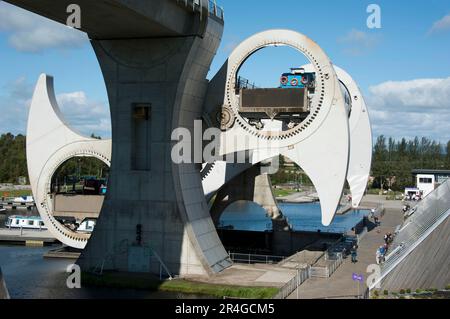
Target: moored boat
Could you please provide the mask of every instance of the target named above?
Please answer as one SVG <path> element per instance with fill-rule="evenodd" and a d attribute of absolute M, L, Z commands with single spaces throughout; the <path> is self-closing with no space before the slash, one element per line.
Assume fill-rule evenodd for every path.
<path fill-rule="evenodd" d="M 42 220 L 39 216 L 26 216 L 12 215 L 14 216 L 9 216 L 6 222 L 5 221 L 5 226 L 12 229 L 13 228 L 34 229 L 43 230 L 47 229 L 47 228 Z"/>

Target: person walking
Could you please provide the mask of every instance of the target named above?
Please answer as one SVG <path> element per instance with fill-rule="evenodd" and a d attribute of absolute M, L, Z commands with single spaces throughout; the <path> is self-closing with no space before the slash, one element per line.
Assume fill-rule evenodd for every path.
<path fill-rule="evenodd" d="M 379 247 L 376 252 L 376 261 L 377 265 L 380 265 L 381 263 L 381 253 Z"/>
<path fill-rule="evenodd" d="M 355 244 L 351 249 L 350 253 L 351 255 L 351 262 L 353 263 L 357 263 L 357 248 Z"/>
<path fill-rule="evenodd" d="M 383 263 L 385 258 L 386 251 L 385 246 L 380 246 L 379 251 L 380 249 L 380 263 Z"/>
<path fill-rule="evenodd" d="M 375 216 L 375 214 L 376 210 L 373 208 L 372 207 L 370 214 L 370 218 L 374 220 Z"/>

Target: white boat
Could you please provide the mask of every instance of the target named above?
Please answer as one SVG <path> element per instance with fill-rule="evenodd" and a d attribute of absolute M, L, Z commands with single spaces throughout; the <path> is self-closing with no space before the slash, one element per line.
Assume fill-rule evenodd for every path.
<path fill-rule="evenodd" d="M 87 218 L 83 220 L 77 229 L 77 232 L 88 233 L 92 233 L 96 224 L 96 219 L 94 218 Z"/>
<path fill-rule="evenodd" d="M 5 221 L 5 226 L 12 229 L 22 228 L 25 229 L 33 229 L 46 230 L 47 228 L 42 220 L 39 216 L 26 216 L 12 215 L 14 216 L 9 216 L 6 222 Z"/>
<path fill-rule="evenodd" d="M 13 199 L 13 203 L 27 204 L 34 203 L 34 199 L 33 196 L 20 196 L 22 197 L 17 197 Z"/>

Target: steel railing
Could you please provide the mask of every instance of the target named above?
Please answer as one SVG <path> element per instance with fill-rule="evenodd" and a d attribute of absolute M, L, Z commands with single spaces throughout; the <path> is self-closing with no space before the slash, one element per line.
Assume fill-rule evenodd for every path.
<path fill-rule="evenodd" d="M 303 283 L 308 279 L 310 278 L 310 271 L 309 266 L 308 268 L 298 269 L 297 272 L 296 276 L 293 278 L 282 287 L 281 287 L 279 291 L 273 298 L 274 299 L 285 299 L 290 295 Z"/>
<path fill-rule="evenodd" d="M 253 264 L 275 264 L 283 261 L 287 258 L 284 256 L 265 255 L 253 254 L 248 254 L 229 252 L 229 256 L 232 261 L 236 263 Z"/>
<path fill-rule="evenodd" d="M 396 235 L 394 240 L 390 248 L 391 252 L 386 257 L 381 270 L 381 277 L 370 287 L 372 288 L 379 284 L 387 275 L 391 271 L 410 253 L 425 239 L 429 236 L 436 227 L 446 220 L 450 213 L 450 179 L 441 185 L 434 191 L 424 198 L 414 209 L 414 213 L 407 218 L 401 228 Z"/>
<path fill-rule="evenodd" d="M 203 7 L 203 3 L 207 3 L 208 7 L 208 15 L 216 17 L 222 20 L 224 20 L 224 9 L 220 6 L 218 6 L 216 1 L 214 0 L 176 0 L 176 2 L 183 5 L 190 10 L 192 9 L 193 12 L 197 12 L 200 13 L 200 19 L 202 19 L 203 18 L 202 13 Z"/>
<path fill-rule="evenodd" d="M 324 266 L 312 266 L 310 269 L 310 277 L 313 277 L 328 278 L 332 275 L 343 262 L 343 254 L 341 253 L 334 253 L 336 254 L 329 255 L 327 254 L 325 259 L 327 264 Z"/>
<path fill-rule="evenodd" d="M 259 88 L 254 84 L 256 83 L 251 83 L 250 80 L 246 79 L 246 78 L 239 76 L 236 82 L 236 86 L 235 88 L 237 92 L 241 89 L 254 89 Z"/>
<path fill-rule="evenodd" d="M 208 5 L 209 3 L 209 13 L 221 19 L 222 20 L 224 20 L 224 11 L 222 7 L 218 6 L 215 0 L 209 0 Z"/>

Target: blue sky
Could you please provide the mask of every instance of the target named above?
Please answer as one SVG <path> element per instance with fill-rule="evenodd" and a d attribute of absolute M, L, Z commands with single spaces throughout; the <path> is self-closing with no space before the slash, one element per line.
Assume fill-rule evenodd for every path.
<path fill-rule="evenodd" d="M 308 1 L 224 0 L 220 2 L 225 11 L 225 30 L 222 43 L 211 69 L 210 77 L 217 71 L 237 44 L 257 32 L 273 28 L 287 28 L 306 34 L 322 47 L 334 63 L 346 69 L 358 83 L 363 91 L 370 111 L 375 136 L 382 134 L 398 138 L 402 137 L 425 136 L 445 142 L 450 139 L 449 123 L 450 119 L 450 1 L 442 0 L 414 1 L 399 0 L 395 1 L 327 0 Z M 65 114 L 71 123 L 86 134 L 94 133 L 109 137 L 109 117 L 107 97 L 102 76 L 96 59 L 85 35 L 23 11 L 0 1 L 0 115 L 0 132 L 25 133 L 27 108 L 34 84 L 40 73 L 44 72 L 54 76 L 58 99 Z M 289 48 L 268 48 L 257 53 L 248 60 L 242 70 L 242 75 L 253 80 L 260 86 L 276 86 L 280 74 L 306 61 L 299 53 Z M 368 29 L 366 23 L 368 15 L 365 8 L 373 2 L 381 7 L 382 29 Z"/>

